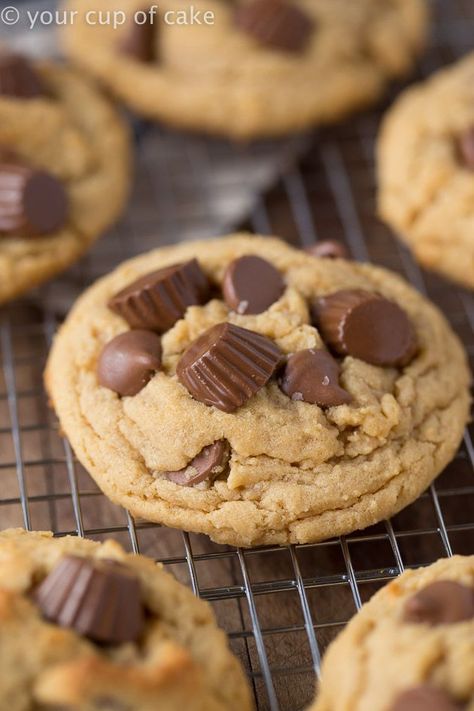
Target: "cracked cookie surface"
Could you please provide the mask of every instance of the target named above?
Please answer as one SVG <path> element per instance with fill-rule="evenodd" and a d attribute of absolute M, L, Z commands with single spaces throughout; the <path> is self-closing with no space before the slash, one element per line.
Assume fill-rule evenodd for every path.
<path fill-rule="evenodd" d="M 252 704 L 246 680 L 238 662 L 229 650 L 225 635 L 217 626 L 209 605 L 200 600 L 153 561 L 142 556 L 126 554 L 118 544 L 110 540 L 102 544 L 75 537 L 54 538 L 47 532 L 30 533 L 17 529 L 0 532 L 0 647 L 2 662 L 0 669 L 0 705 L 13 711 L 40 711 L 59 708 L 81 711 L 178 711 L 183 708 L 199 711 L 250 711 Z M 53 624 L 44 619 L 33 597 L 34 590 L 68 555 L 94 561 L 117 561 L 138 579 L 143 603 L 148 611 L 140 640 L 111 646 L 94 644 L 74 630 Z"/>
<path fill-rule="evenodd" d="M 136 515 L 174 527 L 205 533 L 217 542 L 247 546 L 315 541 L 373 524 L 415 500 L 451 459 L 460 443 L 469 408 L 468 373 L 464 350 L 439 311 L 395 274 L 368 264 L 315 258 L 276 239 L 237 235 L 230 237 L 163 248 L 128 261 L 90 288 L 79 300 L 55 339 L 44 378 L 63 430 L 79 458 L 108 497 Z M 271 339 L 285 355 L 326 346 L 311 321 L 309 305 L 312 299 L 350 288 L 376 291 L 399 305 L 407 314 L 416 333 L 418 352 L 408 365 L 399 368 L 374 366 L 350 356 L 340 357 L 340 384 L 351 397 L 338 406 L 325 408 L 285 396 L 274 377 L 235 412 L 225 412 L 194 399 L 176 376 L 177 363 L 187 347 L 212 326 L 227 321 Z M 218 293 L 205 304 L 188 307 L 184 316 L 162 336 L 162 367 L 134 397 L 121 397 L 98 383 L 97 364 L 104 345 L 129 328 L 126 322 L 106 306 L 111 297 L 139 277 L 159 268 L 196 258 Z M 231 311 L 219 295 L 226 269 L 236 258 L 255 254 L 269 262 L 282 274 L 286 287 L 280 298 L 261 314 L 242 314 Z M 183 487 L 167 479 L 164 473 L 182 470 L 206 447 L 223 438 L 230 444 L 229 468 L 206 487 Z"/>
<path fill-rule="evenodd" d="M 381 96 L 389 80 L 407 73 L 425 44 L 428 22 L 425 0 L 359 0 L 349 3 L 344 0 L 290 0 L 290 5 L 303 12 L 311 25 L 308 41 L 300 51 L 284 51 L 280 48 L 264 45 L 237 26 L 234 18 L 235 10 L 249 4 L 249 0 L 228 3 L 223 0 L 196 0 L 193 5 L 199 13 L 213 12 L 214 25 L 167 25 L 164 13 L 188 6 L 168 0 L 160 3 L 158 20 L 154 24 L 151 52 L 156 58 L 145 62 L 130 57 L 121 50 L 128 28 L 127 24 L 115 29 L 111 25 L 93 26 L 85 21 L 86 12 L 117 7 L 130 19 L 135 11 L 144 9 L 142 0 L 122 0 L 119 4 L 106 0 L 68 0 L 65 8 L 79 12 L 77 20 L 62 30 L 65 52 L 72 60 L 99 79 L 129 106 L 142 115 L 179 127 L 244 139 L 282 134 L 337 120 L 348 113 L 372 103 Z M 261 33 L 268 28 L 273 10 L 268 8 L 269 16 L 261 18 Z"/>
<path fill-rule="evenodd" d="M 463 620 L 442 624 L 415 623 L 405 619 L 407 602 L 416 594 L 441 581 L 452 581 L 462 585 L 465 592 L 471 590 L 474 596 L 474 557 L 455 556 L 449 559 L 441 559 L 427 568 L 408 571 L 379 591 L 357 614 L 330 647 L 323 661 L 319 693 L 311 711 L 390 711 L 394 709 L 447 709 L 470 711 L 474 710 L 474 618 L 468 616 Z M 444 704 L 395 705 L 396 700 L 408 691 L 419 687 L 444 700 Z M 443 603 L 450 602 L 447 595 Z"/>
<path fill-rule="evenodd" d="M 131 168 L 128 130 L 109 101 L 75 71 L 53 63 L 43 63 L 35 66 L 48 93 L 44 96 L 26 99 L 0 95 L 0 146 L 5 146 L 23 161 L 36 168 L 47 171 L 65 186 L 68 199 L 68 214 L 65 224 L 55 232 L 31 238 L 20 232 L 0 235 L 0 303 L 7 301 L 41 283 L 66 268 L 80 257 L 87 249 L 117 218 L 125 203 L 128 194 Z"/>
<path fill-rule="evenodd" d="M 430 79 L 407 90 L 396 102 L 384 120 L 378 143 L 378 170 L 379 184 L 378 207 L 381 216 L 409 246 L 421 264 L 473 289 L 474 285 L 474 52 L 458 63 L 433 75 Z M 462 154 L 462 140 L 468 141 L 471 132 L 472 165 L 468 165 Z"/>

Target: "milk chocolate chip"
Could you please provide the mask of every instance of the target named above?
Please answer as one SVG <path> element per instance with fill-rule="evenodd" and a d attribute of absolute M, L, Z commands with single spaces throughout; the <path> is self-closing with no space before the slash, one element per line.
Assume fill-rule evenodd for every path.
<path fill-rule="evenodd" d="M 185 352 L 178 363 L 177 370 L 178 379 L 195 399 L 209 406 L 213 406 L 227 413 L 233 412 L 244 404 L 267 383 L 283 360 L 282 353 L 276 344 L 264 336 L 246 329 L 227 323 L 221 323 L 209 329 L 198 338 Z"/>
<path fill-rule="evenodd" d="M 27 237 L 33 237 L 57 231 L 65 224 L 68 212 L 68 200 L 66 192 L 63 186 L 55 177 L 44 171 L 34 169 L 24 164 L 9 162 L 0 164 L 0 232 L 8 234 L 20 233 Z"/>
<path fill-rule="evenodd" d="M 271 263 L 257 256 L 249 255 L 234 260 L 228 267 L 224 275 L 223 288 L 224 297 L 228 306 L 239 314 L 257 314 L 266 310 L 280 298 L 285 288 L 284 282 L 280 273 Z"/>
<path fill-rule="evenodd" d="M 197 456 L 193 458 L 189 464 L 181 470 L 165 472 L 165 476 L 171 481 L 177 484 L 185 486 L 192 486 L 207 480 L 212 481 L 226 470 L 229 457 L 229 443 L 225 440 L 219 440 L 205 447 L 202 450 Z"/>
<path fill-rule="evenodd" d="M 466 130 L 459 138 L 459 150 L 462 161 L 465 167 L 469 169 L 474 170 L 474 125 L 472 127 Z"/>
<path fill-rule="evenodd" d="M 305 248 L 305 251 L 312 256 L 319 258 L 328 258 L 333 259 L 338 258 L 345 259 L 349 259 L 349 254 L 344 244 L 335 240 L 326 240 L 315 243 L 315 244 Z"/>
<path fill-rule="evenodd" d="M 429 685 L 421 685 L 400 693 L 388 711 L 461 711 L 461 707 L 456 704 L 445 692 Z"/>
<path fill-rule="evenodd" d="M 115 337 L 103 348 L 98 361 L 97 373 L 99 384 L 123 396 L 132 396 L 138 393 L 161 367 L 161 340 L 154 332 L 143 330 L 131 330 Z"/>
<path fill-rule="evenodd" d="M 235 23 L 238 29 L 246 33 L 262 45 L 274 49 L 291 52 L 300 52 L 305 51 L 314 30 L 313 20 L 300 8 L 295 4 L 287 0 L 250 0 L 240 4 L 235 13 Z"/>
<path fill-rule="evenodd" d="M 154 61 L 155 57 L 155 50 L 156 28 L 159 21 L 157 15 L 151 12 L 150 8 L 143 8 L 136 18 L 140 20 L 140 25 L 136 20 L 135 15 L 129 19 L 129 22 L 125 30 L 119 46 L 122 53 L 127 55 L 138 61 L 145 63 L 150 63 Z"/>
<path fill-rule="evenodd" d="M 348 403 L 353 399 L 339 384 L 340 367 L 332 356 L 326 350 L 308 349 L 291 355 L 288 359 L 280 384 L 282 391 L 294 400 L 298 400 L 318 405 L 322 407 L 330 407 Z"/>
<path fill-rule="evenodd" d="M 163 333 L 169 329 L 180 319 L 184 316 L 188 306 L 202 304 L 210 297 L 210 285 L 197 260 L 193 259 L 185 263 L 176 264 L 145 275 L 138 279 L 111 298 L 108 305 L 110 309 L 124 318 L 132 328 L 147 329 Z"/>
<path fill-rule="evenodd" d="M 377 366 L 403 366 L 409 363 L 416 353 L 417 343 L 414 330 L 405 312 L 395 303 L 374 292 L 357 289 L 339 291 L 319 299 L 314 303 L 313 318 L 325 342 L 338 354 L 352 356 Z"/>
<path fill-rule="evenodd" d="M 37 588 L 34 597 L 44 616 L 59 626 L 73 629 L 80 634 L 102 644 L 118 644 L 136 641 L 142 632 L 144 624 L 144 611 L 138 579 L 127 567 L 115 561 L 83 558 L 70 555 L 62 559 Z"/>
<path fill-rule="evenodd" d="M 27 58 L 6 50 L 0 50 L 0 95 L 24 99 L 36 98 L 44 95 L 45 93 L 41 78 Z"/>
<path fill-rule="evenodd" d="M 453 624 L 474 619 L 474 589 L 455 581 L 447 580 L 439 580 L 425 587 L 408 599 L 404 608 L 404 621 L 412 623 L 423 623 L 433 626 L 445 624 Z"/>

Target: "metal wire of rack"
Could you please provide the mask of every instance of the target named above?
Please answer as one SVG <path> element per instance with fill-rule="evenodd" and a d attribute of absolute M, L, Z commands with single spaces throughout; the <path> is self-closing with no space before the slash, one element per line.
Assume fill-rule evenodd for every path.
<path fill-rule="evenodd" d="M 19 524 L 28 529 L 51 529 L 58 535 L 73 534 L 101 539 L 112 535 L 130 550 L 153 556 L 202 597 L 212 603 L 219 622 L 228 633 L 233 649 L 241 658 L 252 684 L 258 709 L 293 711 L 304 708 L 311 699 L 323 651 L 346 622 L 374 591 L 408 567 L 428 564 L 439 557 L 474 552 L 474 446 L 469 428 L 456 458 L 424 495 L 394 518 L 362 532 L 316 544 L 241 550 L 213 544 L 206 537 L 168 529 L 136 519 L 107 501 L 76 460 L 68 442 L 61 438 L 42 386 L 42 370 L 57 321 L 46 286 L 37 300 L 20 302 L 0 313 L 0 344 L 2 367 L 0 378 L 0 528 Z M 375 261 L 403 274 L 419 289 L 439 305 L 461 337 L 472 361 L 474 354 L 474 296 L 421 271 L 407 252 L 375 217 L 373 155 L 380 112 L 373 112 L 319 134 L 302 167 L 293 166 L 269 195 L 258 199 L 249 224 L 256 232 L 280 234 L 300 247 L 328 237 L 345 241 L 355 259 Z M 424 75 L 471 48 L 474 25 L 474 8 L 469 0 L 435 0 L 436 39 L 421 68 Z M 139 229 L 130 217 L 103 242 L 101 255 L 118 262 L 141 245 Z M 68 278 L 85 287 L 95 275 L 89 256 L 70 272 Z M 207 160 L 205 139 L 193 159 L 195 170 L 199 170 L 199 160 Z M 167 210 L 179 208 L 166 194 Z M 156 189 L 152 194 L 160 207 Z"/>

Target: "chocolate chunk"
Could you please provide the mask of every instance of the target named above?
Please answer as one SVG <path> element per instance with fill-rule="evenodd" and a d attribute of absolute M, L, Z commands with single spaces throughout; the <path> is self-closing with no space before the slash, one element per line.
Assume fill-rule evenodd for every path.
<path fill-rule="evenodd" d="M 332 356 L 326 350 L 308 349 L 295 353 L 289 357 L 281 380 L 280 386 L 283 392 L 293 399 L 319 405 L 323 407 L 331 407 L 351 402 L 352 398 L 339 384 L 340 367 Z"/>
<path fill-rule="evenodd" d="M 68 211 L 68 198 L 64 187 L 55 177 L 44 171 L 36 170 L 24 164 L 10 162 L 0 164 L 0 232 L 9 234 L 14 233 L 20 233 L 24 236 L 32 237 L 53 232 L 60 229 L 66 222 Z"/>
<path fill-rule="evenodd" d="M 421 685 L 405 691 L 398 695 L 395 701 L 388 711 L 460 711 L 461 707 L 456 704 L 445 692 L 429 685 Z"/>
<path fill-rule="evenodd" d="M 228 267 L 224 275 L 223 292 L 227 305 L 239 314 L 257 314 L 266 310 L 280 298 L 285 289 L 285 285 L 281 274 L 272 264 L 257 256 L 249 255 L 234 260 Z"/>
<path fill-rule="evenodd" d="M 235 23 L 238 28 L 249 35 L 259 43 L 269 48 L 292 52 L 301 52 L 306 49 L 314 30 L 314 24 L 311 18 L 301 8 L 287 0 L 250 0 L 241 4 L 235 12 Z"/>
<path fill-rule="evenodd" d="M 441 580 L 430 584 L 408 599 L 404 608 L 404 621 L 412 623 L 422 623 L 434 626 L 444 624 L 453 624 L 474 619 L 474 589 L 455 581 Z"/>
<path fill-rule="evenodd" d="M 99 384 L 123 396 L 133 396 L 142 390 L 161 366 L 161 341 L 158 335 L 150 331 L 142 330 L 131 330 L 117 336 L 105 345 L 100 355 L 97 368 L 97 373 Z"/>
<path fill-rule="evenodd" d="M 227 413 L 234 412 L 263 387 L 270 379 L 283 359 L 282 353 L 276 344 L 266 337 L 246 329 L 227 323 L 221 323 L 209 329 L 198 338 L 185 352 L 178 363 L 177 370 L 178 379 L 195 399 L 209 406 L 214 406 Z"/>
<path fill-rule="evenodd" d="M 395 303 L 374 292 L 357 289 L 339 291 L 319 299 L 314 304 L 313 317 L 326 343 L 338 354 L 352 356 L 377 366 L 403 366 L 409 363 L 416 353 L 417 343 L 414 330 L 405 312 Z"/>
<path fill-rule="evenodd" d="M 197 260 L 194 259 L 185 263 L 176 264 L 145 275 L 134 282 L 111 298 L 108 305 L 110 309 L 124 318 L 132 328 L 148 329 L 163 333 L 169 329 L 180 319 L 184 316 L 188 306 L 202 304 L 210 297 L 210 285 Z"/>
<path fill-rule="evenodd" d="M 338 258 L 345 259 L 349 259 L 349 254 L 346 248 L 342 243 L 335 240 L 325 240 L 316 243 L 306 248 L 305 251 L 312 256 L 319 258 L 329 258 L 333 259 Z"/>
<path fill-rule="evenodd" d="M 471 170 L 474 170 L 474 126 L 465 131 L 459 138 L 459 150 L 462 161 L 465 167 Z"/>
<path fill-rule="evenodd" d="M 120 48 L 121 52 L 143 63 L 150 63 L 154 61 L 155 57 L 155 45 L 156 29 L 158 22 L 157 15 L 152 13 L 149 7 L 142 10 L 144 19 L 146 16 L 146 21 L 139 25 L 135 20 L 135 15 L 131 18 L 120 43 Z M 142 14 L 139 12 L 139 19 L 142 20 Z"/>
<path fill-rule="evenodd" d="M 42 81 L 40 77 L 28 59 L 21 55 L 10 52 L 7 50 L 0 50 L 0 95 L 26 99 L 44 96 L 45 93 Z"/>
<path fill-rule="evenodd" d="M 136 641 L 142 632 L 144 624 L 144 613 L 139 582 L 135 575 L 125 566 L 115 561 L 83 558 L 71 555 L 64 557 L 36 589 L 34 597 L 44 616 L 59 626 L 73 629 L 80 634 L 96 642 L 106 644 L 117 644 Z"/>
<path fill-rule="evenodd" d="M 165 476 L 171 481 L 177 484 L 185 486 L 192 486 L 207 480 L 212 481 L 226 470 L 229 456 L 229 446 L 227 440 L 218 440 L 212 444 L 204 447 L 198 455 L 192 459 L 190 463 L 181 470 L 165 472 Z"/>

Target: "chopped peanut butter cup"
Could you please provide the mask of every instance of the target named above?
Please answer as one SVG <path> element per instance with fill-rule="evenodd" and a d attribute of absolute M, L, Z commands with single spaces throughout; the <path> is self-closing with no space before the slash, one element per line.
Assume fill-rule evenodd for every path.
<path fill-rule="evenodd" d="M 474 170 L 474 125 L 461 134 L 458 141 L 460 156 L 464 166 L 470 170 Z"/>
<path fill-rule="evenodd" d="M 192 486 L 203 482 L 207 480 L 211 482 L 226 470 L 229 457 L 229 443 L 225 440 L 218 440 L 212 444 L 204 447 L 200 453 L 190 461 L 188 465 L 182 469 L 177 471 L 169 471 L 164 473 L 165 477 L 174 483 L 185 486 Z"/>
<path fill-rule="evenodd" d="M 82 635 L 102 644 L 118 644 L 137 641 L 142 631 L 144 624 L 144 611 L 138 579 L 126 567 L 115 561 L 83 558 L 74 556 L 65 556 L 42 582 L 35 592 L 34 597 L 45 618 L 63 627 L 70 628 Z"/>
<path fill-rule="evenodd" d="M 266 310 L 282 296 L 285 286 L 281 273 L 269 262 L 257 256 L 249 255 L 234 260 L 228 267 L 224 275 L 223 292 L 225 300 L 229 307 L 240 314 L 258 314 Z"/>
<path fill-rule="evenodd" d="M 295 353 L 289 357 L 281 380 L 280 386 L 283 392 L 293 399 L 319 405 L 323 407 L 330 407 L 350 403 L 353 397 L 339 385 L 340 367 L 332 356 L 326 350 L 308 349 Z"/>
<path fill-rule="evenodd" d="M 229 323 L 221 323 L 209 329 L 198 338 L 185 352 L 178 363 L 177 370 L 178 379 L 195 399 L 209 406 L 214 406 L 227 413 L 233 412 L 245 403 L 267 383 L 283 360 L 282 352 L 274 342 L 262 335 Z"/>
<path fill-rule="evenodd" d="M 134 16 L 130 18 L 119 45 L 121 52 L 138 61 L 145 63 L 150 63 L 154 61 L 156 57 L 155 46 L 155 40 L 156 26 L 159 21 L 157 15 L 153 14 L 149 8 L 143 8 L 142 13 L 144 22 L 137 22 L 137 18 Z"/>
<path fill-rule="evenodd" d="M 396 699 L 389 709 L 389 711 L 461 711 L 461 707 L 450 698 L 447 693 L 442 690 L 429 685 L 421 685 L 407 690 L 401 693 Z"/>
<path fill-rule="evenodd" d="M 241 4 L 235 12 L 235 23 L 238 28 L 246 33 L 262 45 L 274 49 L 291 52 L 302 52 L 308 44 L 314 29 L 314 24 L 311 18 L 298 6 L 286 0 L 250 0 Z"/>
<path fill-rule="evenodd" d="M 15 98 L 27 99 L 40 97 L 45 94 L 44 87 L 41 78 L 27 58 L 7 50 L 0 50 L 0 96 L 8 96 Z"/>
<path fill-rule="evenodd" d="M 439 580 L 427 586 L 408 599 L 404 608 L 404 621 L 414 623 L 423 623 L 433 626 L 445 624 L 453 624 L 474 619 L 474 589 L 455 581 L 445 580 Z"/>
<path fill-rule="evenodd" d="M 120 334 L 106 344 L 99 357 L 97 369 L 98 380 L 101 385 L 123 396 L 134 396 L 150 381 L 156 371 L 160 370 L 162 349 L 159 336 L 150 331 L 136 329 Z"/>

